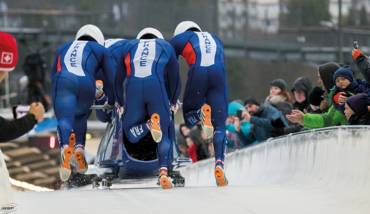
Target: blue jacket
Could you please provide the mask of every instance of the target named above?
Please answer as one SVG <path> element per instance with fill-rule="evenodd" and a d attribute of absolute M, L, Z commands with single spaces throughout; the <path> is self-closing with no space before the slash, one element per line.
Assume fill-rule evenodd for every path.
<path fill-rule="evenodd" d="M 288 126 L 288 124 L 285 118 L 281 112 L 274 107 L 269 104 L 263 104 L 260 108 L 259 112 L 255 115 L 251 117 L 250 122 L 253 126 L 252 129 L 252 133 L 251 133 L 255 139 L 259 142 L 263 141 L 273 136 L 274 129 L 279 128 L 283 128 L 287 126 Z"/>

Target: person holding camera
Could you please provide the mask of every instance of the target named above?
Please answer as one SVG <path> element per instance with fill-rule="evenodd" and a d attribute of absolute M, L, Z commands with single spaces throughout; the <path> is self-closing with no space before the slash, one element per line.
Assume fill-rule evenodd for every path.
<path fill-rule="evenodd" d="M 44 113 L 44 106 L 40 103 L 32 103 L 29 110 L 28 114 L 18 119 L 10 121 L 0 116 L 0 143 L 9 141 L 17 138 L 21 136 L 31 130 L 37 122 L 43 121 Z M 0 82 L 5 79 L 8 75 L 10 71 L 14 70 L 17 64 L 18 60 L 18 53 L 16 40 L 11 34 L 0 32 Z M 9 212 L 15 209 L 15 204 L 14 206 L 12 192 L 9 180 L 9 176 L 3 156 L 0 149 L 0 214 L 3 211 Z"/>
<path fill-rule="evenodd" d="M 331 99 L 332 101 L 332 105 L 326 113 L 320 114 L 305 114 L 301 111 L 297 110 L 293 110 L 291 114 L 287 116 L 288 120 L 293 123 L 297 123 L 309 129 L 326 127 L 340 125 L 345 125 L 348 123 L 345 117 L 344 112 L 345 104 L 348 98 L 359 93 L 364 93 L 369 94 L 370 90 L 370 86 L 368 82 L 364 80 L 358 80 L 354 79 L 353 73 L 349 66 L 345 66 L 340 68 L 334 73 L 333 78 L 335 85 L 331 92 L 333 95 Z"/>
<path fill-rule="evenodd" d="M 264 141 L 271 137 L 276 137 L 280 135 L 279 133 L 283 133 L 283 129 L 289 125 L 282 113 L 270 104 L 266 104 L 260 105 L 255 99 L 251 98 L 245 101 L 245 111 L 243 111 L 242 116 L 243 120 L 250 122 L 252 126 L 252 129 L 249 137 L 252 137 L 255 141 L 260 142 Z"/>
<path fill-rule="evenodd" d="M 228 148 L 230 144 L 234 148 L 239 146 L 240 147 L 248 146 L 254 143 L 254 139 L 250 138 L 251 126 L 250 122 L 245 121 L 243 117 L 243 112 L 247 110 L 245 108 L 238 99 L 234 101 L 230 102 L 228 105 L 228 116 L 226 121 L 226 125 L 228 144 Z"/>
<path fill-rule="evenodd" d="M 0 142 L 6 142 L 17 138 L 21 136 L 29 131 L 39 122 L 43 120 L 45 110 L 42 104 L 34 102 L 30 106 L 29 112 L 25 116 L 15 120 L 10 121 L 0 116 L 0 130 L 1 128 L 0 137 Z M 8 75 L 10 71 L 14 70 L 18 61 L 18 53 L 16 41 L 14 37 L 8 33 L 0 32 L 0 82 L 5 79 Z"/>

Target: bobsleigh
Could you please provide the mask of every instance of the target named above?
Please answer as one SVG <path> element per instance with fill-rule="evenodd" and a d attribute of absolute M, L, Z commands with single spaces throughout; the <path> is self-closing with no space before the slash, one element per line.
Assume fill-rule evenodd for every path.
<path fill-rule="evenodd" d="M 157 144 L 152 138 L 150 133 L 137 143 L 130 143 L 125 135 L 122 126 L 122 119 L 116 109 L 108 110 L 96 109 L 99 120 L 106 122 L 109 117 L 111 118 L 108 123 L 104 134 L 99 145 L 94 164 L 91 168 L 89 165 L 89 174 L 95 174 L 96 176 L 93 182 L 93 187 L 97 187 L 101 186 L 108 187 L 114 183 L 114 180 L 152 178 L 158 176 L 159 167 L 159 163 L 157 155 Z M 172 179 L 174 186 L 182 187 L 185 183 L 184 179 L 176 169 L 183 166 L 190 164 L 191 160 L 187 158 L 179 158 L 176 140 L 174 119 L 172 119 L 170 130 L 171 150 L 169 154 L 169 175 Z"/>

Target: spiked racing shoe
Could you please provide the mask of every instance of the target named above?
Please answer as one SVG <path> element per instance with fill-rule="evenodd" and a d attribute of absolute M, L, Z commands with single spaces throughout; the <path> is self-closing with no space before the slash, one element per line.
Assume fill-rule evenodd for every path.
<path fill-rule="evenodd" d="M 87 170 L 88 169 L 88 165 L 86 161 L 85 156 L 84 149 L 79 147 L 75 149 L 74 158 L 75 156 L 76 165 L 76 169 L 77 173 L 84 174 Z"/>
<path fill-rule="evenodd" d="M 171 179 L 168 175 L 168 172 L 167 168 L 163 167 L 160 169 L 159 178 L 159 183 L 163 190 L 164 189 L 169 189 L 173 188 L 172 180 Z"/>
<path fill-rule="evenodd" d="M 149 129 L 152 136 L 153 140 L 157 143 L 161 142 L 162 138 L 162 133 L 160 125 L 160 118 L 159 114 L 155 113 L 153 113 L 149 121 L 148 122 Z"/>
<path fill-rule="evenodd" d="M 226 186 L 228 185 L 228 181 L 225 174 L 224 170 L 223 163 L 221 160 L 217 160 L 216 163 L 215 170 L 214 172 L 217 186 L 221 187 Z"/>
<path fill-rule="evenodd" d="M 69 145 L 64 146 L 61 151 L 61 164 L 59 170 L 59 174 L 62 181 L 64 182 L 68 180 L 71 174 L 71 159 L 73 155 L 74 151 L 75 141 L 76 143 L 75 135 L 73 132 L 70 134 L 69 141 Z"/>
<path fill-rule="evenodd" d="M 211 121 L 211 106 L 207 104 L 204 104 L 201 108 L 200 115 L 202 128 L 205 134 L 207 139 L 211 139 L 213 137 L 214 129 L 214 128 Z"/>

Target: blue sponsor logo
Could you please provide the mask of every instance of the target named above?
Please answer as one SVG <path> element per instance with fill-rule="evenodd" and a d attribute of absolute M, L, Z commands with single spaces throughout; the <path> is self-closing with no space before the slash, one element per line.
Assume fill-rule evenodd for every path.
<path fill-rule="evenodd" d="M 147 66 L 147 60 L 149 53 L 149 41 L 144 41 L 143 48 L 140 58 L 140 62 L 139 62 L 141 67 L 143 67 Z"/>
<path fill-rule="evenodd" d="M 77 52 L 79 47 L 80 47 L 79 43 L 77 43 L 73 48 L 73 49 L 70 55 L 70 61 L 71 67 L 75 67 L 79 66 L 77 64 Z"/>

